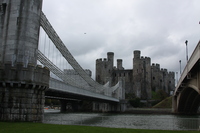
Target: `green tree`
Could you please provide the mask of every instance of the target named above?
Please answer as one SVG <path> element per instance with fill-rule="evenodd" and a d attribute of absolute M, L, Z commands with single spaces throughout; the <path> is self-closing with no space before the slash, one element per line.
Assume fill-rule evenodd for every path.
<path fill-rule="evenodd" d="M 141 107 L 140 98 L 133 98 L 135 99 L 130 99 L 129 101 L 130 105 L 136 108 L 139 107 Z"/>

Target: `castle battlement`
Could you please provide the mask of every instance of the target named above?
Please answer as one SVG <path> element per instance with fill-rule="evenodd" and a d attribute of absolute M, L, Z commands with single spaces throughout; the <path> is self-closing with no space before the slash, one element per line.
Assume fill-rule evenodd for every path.
<path fill-rule="evenodd" d="M 141 52 L 138 50 L 134 50 L 136 51 L 133 51 L 134 56 L 133 59 L 133 68 L 128 70 L 129 69 L 124 69 L 122 65 L 122 59 L 117 59 L 117 66 L 113 66 L 114 53 L 110 52 L 108 54 L 107 61 L 104 63 L 100 64 L 96 63 L 96 81 L 100 83 L 100 84 L 104 84 L 109 81 L 110 81 L 112 85 L 116 84 L 117 83 L 119 78 L 123 77 L 126 83 L 125 86 L 125 93 L 129 94 L 130 93 L 134 93 L 136 97 L 138 97 L 142 99 L 151 99 L 151 90 L 156 91 L 162 89 L 169 94 L 170 90 L 174 89 L 175 83 L 174 77 L 174 73 L 172 72 L 168 72 L 168 70 L 164 68 L 160 68 L 160 64 L 154 63 L 151 66 L 151 58 L 146 56 L 140 56 Z M 171 84 L 166 84 L 169 83 Z"/>

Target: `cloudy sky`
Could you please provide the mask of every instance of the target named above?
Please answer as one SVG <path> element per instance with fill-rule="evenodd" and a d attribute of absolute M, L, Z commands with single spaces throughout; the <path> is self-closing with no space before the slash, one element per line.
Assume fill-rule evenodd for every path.
<path fill-rule="evenodd" d="M 125 69 L 132 69 L 133 50 L 140 50 L 142 56 L 151 57 L 151 62 L 160 64 L 161 68 L 167 68 L 169 71 L 180 72 L 180 67 L 179 60 L 182 60 L 182 69 L 185 65 L 186 59 L 186 48 L 185 41 L 188 40 L 188 49 L 189 57 L 200 39 L 200 7 L 199 9 L 200 0 L 55 0 L 43 0 L 43 11 L 56 31 L 57 33 L 75 58 L 83 68 L 92 70 L 94 78 L 95 72 L 95 61 L 99 58 L 107 58 L 107 52 L 114 52 L 115 56 L 115 66 L 117 59 L 123 59 L 123 65 Z"/>

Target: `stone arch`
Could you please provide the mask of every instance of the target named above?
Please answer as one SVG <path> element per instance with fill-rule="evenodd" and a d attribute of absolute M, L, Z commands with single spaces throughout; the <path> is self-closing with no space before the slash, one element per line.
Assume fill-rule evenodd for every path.
<path fill-rule="evenodd" d="M 190 84 L 187 86 L 195 90 L 196 92 L 200 94 L 200 90 L 198 89 L 199 88 L 194 85 Z"/>
<path fill-rule="evenodd" d="M 200 105 L 200 95 L 198 91 L 198 90 L 199 89 L 194 86 L 191 85 L 187 87 L 180 93 L 180 98 L 178 104 L 178 111 L 179 113 L 188 114 L 196 114 Z"/>

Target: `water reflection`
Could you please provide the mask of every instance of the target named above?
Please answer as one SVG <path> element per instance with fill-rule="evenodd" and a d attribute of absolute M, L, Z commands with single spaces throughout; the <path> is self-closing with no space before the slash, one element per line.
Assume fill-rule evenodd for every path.
<path fill-rule="evenodd" d="M 200 116 L 188 116 L 166 115 L 156 115 L 126 114 L 116 114 L 96 113 L 60 113 L 57 111 L 52 112 L 50 111 L 45 113 L 44 118 L 44 123 L 60 124 L 73 125 L 79 125 L 96 126 L 111 127 L 120 128 L 124 128 L 145 129 L 154 129 L 173 130 L 198 130 L 200 125 Z"/>

